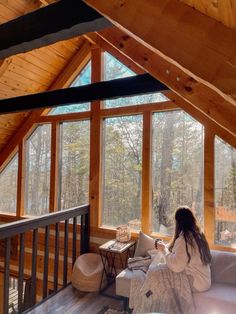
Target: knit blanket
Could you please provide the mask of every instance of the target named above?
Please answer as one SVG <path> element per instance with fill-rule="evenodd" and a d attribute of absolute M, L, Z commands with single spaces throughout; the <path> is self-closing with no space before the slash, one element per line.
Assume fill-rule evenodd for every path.
<path fill-rule="evenodd" d="M 135 270 L 139 270 L 144 272 L 145 273 L 147 272 L 150 265 L 152 261 L 151 256 L 146 256 L 148 257 L 139 257 L 129 258 L 128 261 L 128 269 L 133 271 Z"/>
<path fill-rule="evenodd" d="M 152 312 L 162 312 L 168 314 L 193 314 L 195 310 L 189 279 L 185 272 L 185 271 L 178 273 L 173 272 L 168 268 L 166 264 L 160 264 L 152 263 L 149 268 L 147 274 L 139 270 L 134 270 L 131 282 L 131 286 L 129 304 L 130 308 L 133 308 L 133 314 L 138 314 Z"/>

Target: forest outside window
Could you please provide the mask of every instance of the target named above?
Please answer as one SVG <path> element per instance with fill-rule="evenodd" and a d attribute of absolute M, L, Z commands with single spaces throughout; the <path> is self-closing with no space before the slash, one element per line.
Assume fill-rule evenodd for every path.
<path fill-rule="evenodd" d="M 16 213 L 17 188 L 17 183 L 18 161 L 18 154 L 16 154 L 10 161 L 5 168 L 1 171 L 0 176 L 0 212 L 9 213 Z"/>
<path fill-rule="evenodd" d="M 148 103 L 161 102 L 166 101 L 169 99 L 160 93 L 149 93 L 149 94 L 130 97 L 126 97 L 115 99 L 108 100 L 104 101 L 104 108 L 124 107 L 125 106 L 135 105 Z M 115 79 L 128 77 L 137 75 L 136 74 L 135 72 L 134 72 L 119 61 L 111 55 L 106 52 L 103 54 L 104 58 L 104 80 L 111 80 Z"/>
<path fill-rule="evenodd" d="M 103 166 L 103 201 L 102 224 L 107 226 L 116 227 L 121 224 L 125 224 L 131 221 L 141 221 L 141 192 L 142 170 L 142 116 L 138 115 L 130 116 L 107 118 L 104 121 L 104 139 L 103 143 L 104 147 Z"/>
<path fill-rule="evenodd" d="M 222 245 L 231 247 L 236 248 L 236 149 L 231 146 L 219 138 L 217 136 L 215 139 L 215 211 L 215 242 Z"/>
<path fill-rule="evenodd" d="M 195 213 L 202 227 L 203 227 L 203 138 L 204 130 L 202 125 L 182 111 L 172 111 L 172 112 L 153 113 L 152 162 L 152 231 L 168 235 L 173 235 L 174 219 L 174 213 L 177 207 L 181 205 L 187 205 L 191 207 Z"/>
<path fill-rule="evenodd" d="M 89 203 L 89 174 L 90 140 L 90 121 L 85 121 L 65 122 L 61 124 L 60 129 L 61 138 L 60 149 L 60 180 L 59 203 L 59 209 L 61 210 Z"/>
<path fill-rule="evenodd" d="M 27 138 L 26 145 L 26 169 L 25 192 L 25 215 L 34 216 L 44 214 L 49 212 L 49 200 L 50 178 L 51 154 L 51 124 L 39 125 L 28 139 Z"/>

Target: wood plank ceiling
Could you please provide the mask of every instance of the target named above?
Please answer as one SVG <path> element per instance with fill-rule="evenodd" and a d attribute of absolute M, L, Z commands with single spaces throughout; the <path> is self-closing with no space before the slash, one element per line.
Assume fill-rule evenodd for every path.
<path fill-rule="evenodd" d="M 73 39 L 61 42 L 23 54 L 16 55 L 0 61 L 0 99 L 8 98 L 40 92 L 48 90 L 53 86 L 53 84 L 72 59 L 75 54 L 79 52 L 86 39 L 78 37 Z M 236 2 L 228 0 L 181 0 L 179 1 L 193 7 L 197 10 L 219 21 L 228 27 L 236 29 Z M 16 18 L 55 1 L 56 0 L 9 0 L 0 2 L 0 24 Z M 27 118 L 29 113 L 20 113 L 4 115 L 0 116 L 0 152 L 6 147 L 9 140 L 16 134 L 18 129 Z"/>
<path fill-rule="evenodd" d="M 181 0 L 179 1 L 183 2 L 188 5 L 193 7 L 197 10 L 208 16 L 213 18 L 225 25 L 236 30 L 236 1 L 232 0 Z"/>
<path fill-rule="evenodd" d="M 8 98 L 36 93 L 49 90 L 58 76 L 64 69 L 75 54 L 81 49 L 84 39 L 78 37 L 73 39 L 61 42 L 23 54 L 19 54 L 0 61 L 0 99 Z M 9 0 L 4 3 L 0 3 L 0 23 L 4 23 L 17 17 L 55 1 L 43 0 Z M 23 113 L 19 113 L 3 115 L 0 116 L 0 151 L 6 146 L 9 140 L 15 133 L 28 116 L 28 112 Z"/>

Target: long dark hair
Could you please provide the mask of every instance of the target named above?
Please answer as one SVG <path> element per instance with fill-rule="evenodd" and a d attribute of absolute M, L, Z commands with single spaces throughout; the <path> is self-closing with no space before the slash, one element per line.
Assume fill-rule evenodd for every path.
<path fill-rule="evenodd" d="M 196 242 L 200 255 L 202 263 L 205 265 L 209 264 L 211 261 L 211 255 L 208 243 L 203 232 L 201 232 L 197 224 L 196 219 L 189 207 L 185 206 L 181 206 L 176 210 L 175 217 L 175 223 L 176 221 L 175 229 L 175 233 L 172 241 L 169 247 L 169 250 L 172 251 L 175 242 L 178 237 L 182 233 L 185 240 L 186 247 L 186 251 L 188 256 L 188 263 L 190 262 L 191 258 L 188 248 L 188 244 L 194 248 L 195 241 Z"/>

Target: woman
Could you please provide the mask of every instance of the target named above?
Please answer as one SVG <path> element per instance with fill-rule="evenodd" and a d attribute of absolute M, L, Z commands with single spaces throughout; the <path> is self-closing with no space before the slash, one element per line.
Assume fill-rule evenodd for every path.
<path fill-rule="evenodd" d="M 167 246 L 159 240 L 156 240 L 155 246 L 159 252 L 163 252 L 165 263 L 160 263 L 153 260 L 144 279 L 133 279 L 131 282 L 131 291 L 130 296 L 131 304 L 134 309 L 133 314 L 152 312 L 161 312 L 169 314 L 193 314 L 195 310 L 192 291 L 203 291 L 209 289 L 211 282 L 210 266 L 211 256 L 208 244 L 204 235 L 197 225 L 196 220 L 191 210 L 186 206 L 180 206 L 175 213 L 175 233 L 172 242 Z"/>
<path fill-rule="evenodd" d="M 211 260 L 211 255 L 209 247 L 204 234 L 202 233 L 197 225 L 196 220 L 191 210 L 186 206 L 180 206 L 175 213 L 175 232 L 174 237 L 168 248 L 163 243 L 156 241 L 156 248 L 165 254 L 166 263 L 169 269 L 177 273 L 185 271 L 189 278 L 192 290 L 197 291 L 204 291 L 210 288 L 211 282 L 210 264 Z"/>

